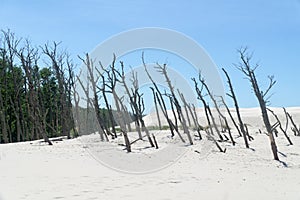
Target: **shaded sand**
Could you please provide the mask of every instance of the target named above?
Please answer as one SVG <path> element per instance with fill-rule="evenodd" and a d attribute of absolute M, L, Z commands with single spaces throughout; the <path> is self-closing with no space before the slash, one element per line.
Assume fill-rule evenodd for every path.
<path fill-rule="evenodd" d="M 0 145 L 0 200 L 56 200 L 60 199 L 69 200 L 91 200 L 95 199 L 108 200 L 128 199 L 144 200 L 199 199 L 234 200 L 241 199 L 266 199 L 279 200 L 283 199 L 300 200 L 300 137 L 293 136 L 290 130 L 289 134 L 295 145 L 289 146 L 286 140 L 280 132 L 277 141 L 281 162 L 273 161 L 268 138 L 265 134 L 259 134 L 257 130 L 262 127 L 259 109 L 242 109 L 243 117 L 246 123 L 257 124 L 249 127 L 251 135 L 256 139 L 250 143 L 251 149 L 245 149 L 242 138 L 237 138 L 236 131 L 234 133 L 237 144 L 234 148 L 229 142 L 220 143 L 222 147 L 227 149 L 226 154 L 218 152 L 214 145 L 209 146 L 209 154 L 203 147 L 204 141 L 195 140 L 195 145 L 184 147 L 185 151 L 169 166 L 151 173 L 136 174 L 120 172 L 102 164 L 95 156 L 95 149 L 86 141 L 91 140 L 97 144 L 97 135 L 92 134 L 75 139 L 56 142 L 52 147 L 38 141 Z M 143 142 L 133 145 L 133 152 L 130 156 L 141 154 L 149 156 L 153 155 L 159 150 L 144 148 L 148 146 L 147 142 Z M 162 150 L 168 147 L 168 132 L 163 132 L 162 137 L 158 137 Z M 291 108 L 287 110 L 293 115 L 296 122 L 300 123 L 300 108 Z M 127 155 L 122 146 L 118 145 L 118 140 L 110 145 L 115 145 L 116 149 Z M 120 155 L 121 163 L 127 160 Z M 112 151 L 107 148 L 107 156 Z M 120 166 L 131 166 L 128 163 Z M 112 152 L 112 156 L 117 155 Z"/>

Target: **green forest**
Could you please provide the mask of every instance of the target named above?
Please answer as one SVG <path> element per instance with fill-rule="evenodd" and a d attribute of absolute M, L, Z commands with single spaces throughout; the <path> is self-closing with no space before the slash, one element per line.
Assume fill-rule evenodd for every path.
<path fill-rule="evenodd" d="M 27 39 L 19 38 L 9 30 L 6 31 L 2 30 L 0 37 L 0 143 L 6 143 L 33 140 L 44 138 L 46 142 L 52 143 L 48 139 L 49 137 L 64 136 L 70 137 L 75 134 L 73 114 L 72 115 L 71 92 L 74 83 L 74 65 L 67 52 L 62 50 L 59 43 L 53 43 L 40 46 L 35 46 Z"/>

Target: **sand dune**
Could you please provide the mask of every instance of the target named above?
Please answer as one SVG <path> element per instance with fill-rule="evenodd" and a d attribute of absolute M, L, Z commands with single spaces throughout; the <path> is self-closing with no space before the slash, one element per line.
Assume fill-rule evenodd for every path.
<path fill-rule="evenodd" d="M 251 150 L 244 147 L 242 138 L 237 138 L 237 132 L 234 133 L 237 144 L 234 148 L 229 142 L 220 143 L 222 147 L 227 149 L 226 153 L 220 153 L 211 142 L 206 139 L 201 141 L 194 140 L 195 144 L 191 146 L 183 145 L 178 138 L 170 139 L 168 131 L 151 131 L 156 135 L 161 148 L 157 150 L 152 148 L 147 148 L 148 144 L 146 141 L 133 144 L 133 152 L 129 154 L 124 151 L 124 147 L 118 144 L 122 144 L 122 137 L 115 141 L 108 144 L 100 144 L 98 134 L 87 135 L 75 139 L 58 141 L 52 147 L 38 141 L 0 145 L 0 200 L 52 200 L 56 199 L 77 200 L 87 200 L 98 199 L 105 200 L 158 199 L 163 200 L 172 199 L 231 199 L 268 199 L 279 200 L 283 199 L 300 200 L 300 137 L 294 136 L 290 130 L 288 132 L 295 145 L 289 146 L 284 136 L 280 133 L 276 139 L 278 146 L 281 163 L 273 160 L 268 138 L 265 134 L 259 134 L 257 130 L 263 127 L 261 120 L 259 109 L 253 108 L 241 110 L 245 122 L 251 124 L 250 131 L 255 140 L 250 143 Z M 297 123 L 300 123 L 300 108 L 287 108 Z M 146 116 L 146 124 L 155 125 L 155 117 Z M 272 108 L 284 120 L 281 108 Z M 136 137 L 136 133 L 129 133 L 131 138 Z M 172 147 L 169 141 L 175 141 Z M 201 121 L 203 116 L 199 113 Z"/>

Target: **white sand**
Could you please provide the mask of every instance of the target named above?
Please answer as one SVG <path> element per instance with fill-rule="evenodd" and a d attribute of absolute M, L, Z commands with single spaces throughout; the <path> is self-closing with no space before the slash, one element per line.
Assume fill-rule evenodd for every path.
<path fill-rule="evenodd" d="M 119 172 L 103 165 L 97 161 L 92 153 L 90 146 L 83 142 L 85 137 L 57 142 L 52 146 L 48 146 L 37 141 L 14 144 L 0 144 L 0 200 L 46 200 L 51 199 L 82 200 L 97 199 L 106 200 L 131 199 L 141 200 L 194 199 L 233 199 L 244 199 L 300 200 L 300 137 L 293 136 L 289 130 L 291 138 L 295 145 L 289 146 L 286 140 L 280 132 L 278 138 L 276 138 L 281 160 L 286 163 L 287 167 L 283 164 L 273 160 L 267 135 L 257 133 L 258 128 L 262 127 L 259 109 L 242 109 L 243 117 L 246 123 L 256 124 L 250 127 L 250 133 L 256 139 L 250 143 L 251 149 L 245 149 L 242 138 L 235 139 L 239 143 L 234 147 L 229 143 L 221 143 L 222 147 L 227 149 L 226 153 L 219 153 L 213 145 L 208 154 L 202 155 L 194 151 L 202 152 L 206 150 L 202 148 L 204 141 L 195 141 L 195 145 L 185 147 L 185 152 L 173 165 L 158 171 L 139 175 Z M 149 155 L 158 150 L 152 149 L 139 150 L 140 146 L 146 144 L 137 144 L 133 146 L 133 153 L 128 156 L 143 154 Z M 287 110 L 293 115 L 296 122 L 300 124 L 300 108 L 291 108 Z M 167 138 L 161 144 L 163 150 Z M 129 155 L 124 152 L 125 158 Z M 108 155 L 111 150 L 107 149 Z"/>

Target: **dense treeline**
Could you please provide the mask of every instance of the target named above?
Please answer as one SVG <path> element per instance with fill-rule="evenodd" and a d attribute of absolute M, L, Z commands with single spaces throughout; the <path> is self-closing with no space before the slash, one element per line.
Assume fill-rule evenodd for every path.
<path fill-rule="evenodd" d="M 71 137 L 70 133 L 74 133 L 74 122 L 72 113 L 71 94 L 72 83 L 74 85 L 73 65 L 67 53 L 59 50 L 57 43 L 36 47 L 29 42 L 31 41 L 17 38 L 13 32 L 7 31 L 1 31 L 0 40 L 0 142 L 3 143 L 33 140 L 42 138 L 50 144 L 49 137 L 64 136 Z"/>

